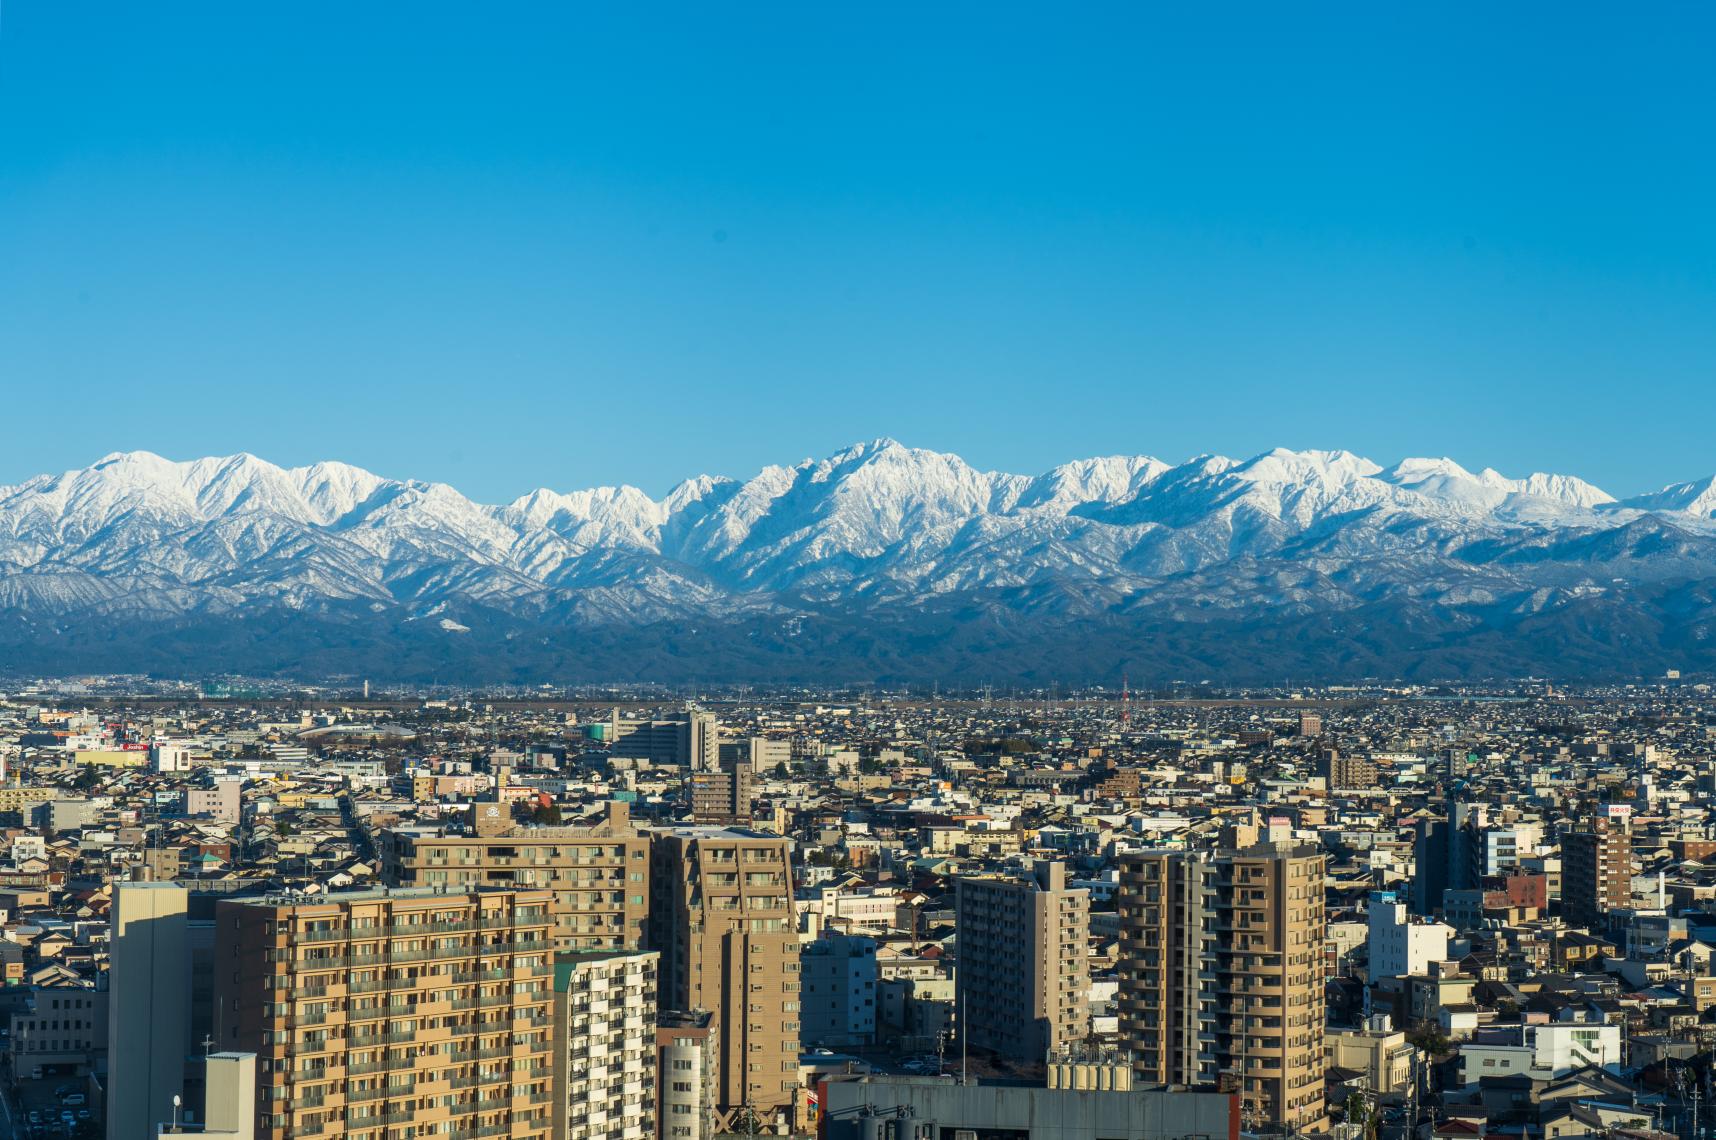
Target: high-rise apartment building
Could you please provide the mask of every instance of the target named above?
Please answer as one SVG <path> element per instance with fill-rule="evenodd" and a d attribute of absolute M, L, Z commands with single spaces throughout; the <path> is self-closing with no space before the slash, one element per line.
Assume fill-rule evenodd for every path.
<path fill-rule="evenodd" d="M 278 896 L 218 902 L 214 961 L 218 1046 L 257 1054 L 256 1135 L 266 1140 L 328 1135 L 349 1140 L 386 1140 L 405 1135 L 501 1136 L 545 1140 L 552 1134 L 553 985 L 551 893 L 535 889 L 447 893 L 430 888 L 411 890 L 374 889 L 313 898 Z"/>
<path fill-rule="evenodd" d="M 1238 850 L 1134 853 L 1123 857 L 1118 905 L 1121 919 L 1120 1027 L 1140 1076 L 1149 1081 L 1190 1085 L 1231 1084 L 1252 1124 L 1311 1131 L 1324 1122 L 1325 945 L 1324 858 L 1314 847 L 1267 842 Z"/>
<path fill-rule="evenodd" d="M 1446 884 L 1447 890 L 1471 890 L 1476 888 L 1482 875 L 1483 836 L 1489 825 L 1488 805 L 1458 802 L 1449 805 Z"/>
<path fill-rule="evenodd" d="M 652 951 L 598 952 L 559 955 L 554 966 L 554 1086 L 558 1093 L 554 1111 L 554 1140 L 653 1140 L 656 1132 L 656 995 L 658 954 Z"/>
<path fill-rule="evenodd" d="M 1039 860 L 1026 876 L 961 876 L 956 879 L 957 1001 L 964 1044 L 1014 1060 L 1042 1064 L 1049 1054 L 1077 1043 L 1089 1035 L 1088 890 L 1068 888 L 1065 864 Z"/>
<path fill-rule="evenodd" d="M 752 821 L 752 772 L 748 764 L 737 762 L 724 762 L 722 767 L 711 771 L 693 771 L 689 777 L 693 822 L 700 824 L 739 825 L 749 826 Z"/>
<path fill-rule="evenodd" d="M 1632 854 L 1629 820 L 1623 806 L 1591 821 L 1588 826 L 1564 836 L 1562 842 L 1562 907 L 1564 916 L 1570 924 L 1596 928 L 1609 910 L 1628 906 L 1631 900 Z"/>
<path fill-rule="evenodd" d="M 157 1126 L 173 1120 L 175 1102 L 184 1092 L 191 998 L 190 949 L 188 939 L 188 891 L 171 883 L 121 883 L 113 888 L 108 1003 L 108 1050 L 110 1074 L 107 1097 L 107 1136 L 112 1140 L 154 1135 Z"/>
<path fill-rule="evenodd" d="M 743 1122 L 748 1111 L 763 1122 L 792 1119 L 797 1108 L 800 986 L 798 942 L 792 910 L 790 840 L 746 829 L 691 825 L 651 830 L 652 873 L 651 946 L 660 952 L 660 999 L 663 1009 L 709 1011 L 718 1054 L 715 1100 L 724 1127 Z"/>
<path fill-rule="evenodd" d="M 592 826 L 542 826 L 514 824 L 508 806 L 491 800 L 474 803 L 470 828 L 410 827 L 383 830 L 379 842 L 383 882 L 395 887 L 426 886 L 458 890 L 496 886 L 551 890 L 555 948 L 568 951 L 631 950 L 644 948 L 649 889 L 648 838 L 632 825 L 627 803 L 609 802 L 605 820 Z"/>
<path fill-rule="evenodd" d="M 1319 774 L 1324 777 L 1328 791 L 1372 788 L 1376 786 L 1378 775 L 1376 765 L 1367 757 L 1344 754 L 1333 748 L 1327 748 L 1320 753 L 1318 762 Z"/>
<path fill-rule="evenodd" d="M 1427 917 L 1440 912 L 1444 905 L 1443 896 L 1448 887 L 1448 872 L 1449 824 L 1444 818 L 1420 818 L 1415 824 L 1414 871 L 1412 894 L 1412 907 L 1416 914 Z"/>

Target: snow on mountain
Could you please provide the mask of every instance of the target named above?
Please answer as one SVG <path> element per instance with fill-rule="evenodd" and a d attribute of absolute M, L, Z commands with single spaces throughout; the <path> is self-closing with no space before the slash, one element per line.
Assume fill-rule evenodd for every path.
<path fill-rule="evenodd" d="M 1624 500 L 1616 505 L 1622 508 L 1665 514 L 1680 514 L 1702 519 L 1716 518 L 1716 476 L 1673 485 L 1661 491 Z"/>
<path fill-rule="evenodd" d="M 1519 575 L 1530 550 L 1575 551 L 1567 536 L 1603 534 L 1654 517 L 1667 526 L 1715 534 L 1716 479 L 1687 483 L 1623 502 L 1570 475 L 1472 473 L 1450 459 L 1406 459 L 1386 468 L 1347 451 L 1273 451 L 1241 461 L 1204 455 L 1176 465 L 1142 455 L 1072 461 L 1035 476 L 977 470 L 960 458 L 880 438 L 739 480 L 707 475 L 683 482 L 658 501 L 634 486 L 535 491 L 502 506 L 477 504 L 445 484 L 389 479 L 334 461 L 286 470 L 249 455 L 176 462 L 146 452 L 117 453 L 81 469 L 0 488 L 0 599 L 21 612 L 84 607 L 177 611 L 240 607 L 247 598 L 301 607 L 348 600 L 418 612 L 432 606 L 479 602 L 527 614 L 599 614 L 612 620 L 774 605 L 794 596 L 794 606 L 873 598 L 913 602 L 963 591 L 1056 588 L 1031 604 L 1144 605 L 1171 596 L 1165 581 L 1270 559 L 1285 598 L 1308 605 L 1351 591 L 1431 588 L 1422 576 L 1502 572 Z M 1697 563 L 1702 538 L 1688 546 L 1638 531 L 1629 541 L 1577 547 L 1585 552 L 1530 555 L 1568 589 L 1597 589 L 1601 582 L 1566 560 L 1628 558 L 1643 566 L 1649 550 L 1674 546 L 1676 574 Z M 1500 597 L 1506 584 L 1448 580 L 1447 597 Z M 1235 605 L 1262 600 L 1236 589 Z"/>

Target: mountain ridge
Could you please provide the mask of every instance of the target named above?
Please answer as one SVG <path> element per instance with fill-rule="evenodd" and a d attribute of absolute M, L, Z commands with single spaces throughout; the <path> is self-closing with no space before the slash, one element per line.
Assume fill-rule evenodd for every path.
<path fill-rule="evenodd" d="M 1351 452 L 1273 450 L 1241 460 L 1206 454 L 1175 465 L 1144 454 L 1077 459 L 1036 475 L 977 470 L 956 455 L 909 447 L 884 437 L 738 479 L 710 474 L 682 481 L 659 500 L 631 485 L 529 492 L 503 504 L 477 504 L 446 483 L 386 478 L 335 460 L 287 469 L 247 454 L 175 462 L 148 452 L 115 452 L 88 466 L 0 488 L 0 669 L 250 673 L 361 672 L 388 665 L 387 645 L 421 644 L 437 675 L 622 678 L 641 666 L 719 676 L 723 661 L 774 678 L 981 676 L 1024 678 L 1079 643 L 1091 649 L 1086 676 L 1202 664 L 1211 671 L 1348 675 L 1360 667 L 1394 675 L 1474 676 L 1487 670 L 1637 675 L 1662 667 L 1714 667 L 1704 585 L 1716 575 L 1716 476 L 1619 501 L 1576 475 L 1475 473 L 1446 458 L 1402 459 L 1387 467 Z M 1335 633 L 1340 615 L 1379 614 L 1363 655 Z M 220 662 L 184 659 L 180 636 L 227 646 Z M 1246 663 L 1245 641 L 1273 647 L 1273 659 Z M 965 633 L 994 630 L 988 649 Z M 125 660 L 102 660 L 101 637 Z"/>

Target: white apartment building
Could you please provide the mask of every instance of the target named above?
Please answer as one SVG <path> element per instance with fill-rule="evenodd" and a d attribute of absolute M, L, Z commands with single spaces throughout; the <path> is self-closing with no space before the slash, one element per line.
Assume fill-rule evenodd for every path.
<path fill-rule="evenodd" d="M 1371 981 L 1387 977 L 1405 977 L 1427 973 L 1430 962 L 1445 961 L 1449 941 L 1456 933 L 1453 928 L 1442 923 L 1421 921 L 1409 914 L 1406 902 L 1396 891 L 1372 892 L 1368 905 L 1368 937 Z"/>
<path fill-rule="evenodd" d="M 1482 833 L 1480 858 L 1481 870 L 1484 875 L 1497 875 L 1510 868 L 1519 866 L 1522 860 L 1536 855 L 1542 840 L 1543 825 L 1535 823 L 1517 823 L 1507 827 L 1492 827 Z"/>
<path fill-rule="evenodd" d="M 554 1140 L 653 1140 L 656 1134 L 656 1005 L 658 952 L 593 951 L 558 955 L 555 964 L 554 1062 L 556 1086 L 565 1093 L 554 1107 Z"/>
<path fill-rule="evenodd" d="M 834 928 L 843 933 L 884 933 L 895 927 L 898 911 L 898 892 L 887 888 L 857 892 L 834 886 L 820 886 L 801 891 L 797 900 L 801 933 L 817 934 L 826 928 Z"/>
<path fill-rule="evenodd" d="M 1526 1075 L 1535 1080 L 1550 1080 L 1588 1065 L 1615 1066 L 1622 1062 L 1621 1026 L 1595 1020 L 1568 1020 L 1485 1032 L 1479 1039 L 1463 1043 L 1460 1048 L 1461 1081 L 1468 1087 L 1486 1076 Z"/>
<path fill-rule="evenodd" d="M 877 943 L 869 937 L 828 933 L 804 945 L 801 951 L 800 986 L 800 1042 L 807 1047 L 850 1048 L 872 1044 L 876 1038 L 878 987 Z"/>

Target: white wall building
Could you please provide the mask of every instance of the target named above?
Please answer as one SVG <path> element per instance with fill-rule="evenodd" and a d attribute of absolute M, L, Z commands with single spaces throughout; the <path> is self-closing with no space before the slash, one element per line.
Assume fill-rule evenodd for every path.
<path fill-rule="evenodd" d="M 807 1047 L 846 1048 L 871 1044 L 876 1036 L 878 968 L 876 942 L 869 937 L 827 934 L 802 947 L 800 973 L 800 1041 Z"/>
<path fill-rule="evenodd" d="M 555 1088 L 564 1090 L 564 1098 L 553 1107 L 555 1140 L 654 1140 L 656 1129 L 656 1008 L 658 952 L 600 952 L 559 955 L 555 964 Z"/>
<path fill-rule="evenodd" d="M 1463 1043 L 1460 1047 L 1461 1083 L 1470 1086 L 1486 1076 L 1526 1075 L 1539 1081 L 1556 1078 L 1588 1065 L 1618 1066 L 1622 1059 L 1621 1027 L 1601 1021 L 1568 1020 L 1538 1025 L 1527 1025 L 1511 1032 L 1491 1033 L 1482 1040 Z"/>
<path fill-rule="evenodd" d="M 1404 977 L 1427 973 L 1430 962 L 1445 961 L 1449 941 L 1456 933 L 1453 928 L 1442 923 L 1419 921 L 1409 914 L 1407 904 L 1397 892 L 1373 892 L 1368 904 L 1370 971 L 1371 981 L 1386 977 Z"/>
<path fill-rule="evenodd" d="M 190 750 L 184 746 L 168 741 L 158 740 L 151 743 L 148 756 L 150 769 L 157 772 L 170 772 L 189 771 L 193 765 Z"/>

